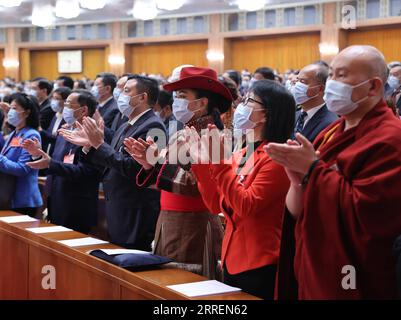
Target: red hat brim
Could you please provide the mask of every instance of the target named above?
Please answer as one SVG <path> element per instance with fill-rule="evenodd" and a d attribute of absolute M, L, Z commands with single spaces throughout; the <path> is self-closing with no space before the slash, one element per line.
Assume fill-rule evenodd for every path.
<path fill-rule="evenodd" d="M 176 91 L 184 89 L 197 89 L 209 91 L 216 93 L 228 100 L 232 102 L 233 98 L 228 88 L 226 88 L 223 84 L 218 81 L 206 76 L 197 75 L 195 76 L 189 76 L 171 83 L 163 85 L 163 88 L 168 91 Z"/>

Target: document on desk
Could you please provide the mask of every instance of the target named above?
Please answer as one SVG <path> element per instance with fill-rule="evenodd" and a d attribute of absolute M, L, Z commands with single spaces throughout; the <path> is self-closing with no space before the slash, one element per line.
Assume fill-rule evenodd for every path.
<path fill-rule="evenodd" d="M 49 227 L 42 227 L 30 228 L 26 228 L 26 230 L 37 234 L 52 233 L 61 232 L 72 231 L 74 230 L 61 226 L 51 226 Z"/>
<path fill-rule="evenodd" d="M 14 216 L 0 217 L 0 221 L 2 221 L 6 223 L 12 223 L 29 222 L 33 222 L 38 221 L 38 220 L 26 215 L 22 215 L 18 216 Z"/>
<path fill-rule="evenodd" d="M 70 247 L 88 246 L 91 245 L 104 244 L 109 243 L 109 242 L 94 238 L 90 237 L 84 237 L 86 238 L 71 239 L 67 240 L 63 240 L 57 241 L 60 243 Z"/>
<path fill-rule="evenodd" d="M 166 287 L 185 295 L 189 297 L 193 297 L 211 295 L 242 291 L 241 289 L 236 287 L 229 286 L 221 282 L 214 280 L 208 280 L 206 281 L 195 282 L 176 285 L 171 285 Z"/>

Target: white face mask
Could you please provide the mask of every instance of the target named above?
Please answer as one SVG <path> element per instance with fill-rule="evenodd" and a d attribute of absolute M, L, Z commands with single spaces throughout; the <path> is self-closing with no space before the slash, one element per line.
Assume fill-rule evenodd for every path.
<path fill-rule="evenodd" d="M 119 96 L 117 103 L 119 110 L 121 113 L 122 114 L 128 118 L 129 118 L 132 113 L 133 113 L 134 109 L 138 107 L 140 105 L 139 104 L 133 107 L 130 104 L 131 99 L 139 96 L 143 94 L 142 93 L 134 96 L 132 97 L 123 93 Z"/>
<path fill-rule="evenodd" d="M 96 100 L 99 100 L 100 96 L 99 88 L 95 85 L 94 85 L 91 89 L 90 91 L 93 96 L 94 96 Z"/>
<path fill-rule="evenodd" d="M 388 82 L 389 85 L 392 90 L 396 89 L 400 86 L 400 82 L 398 78 L 392 75 L 390 75 L 387 82 Z"/>
<path fill-rule="evenodd" d="M 57 113 L 61 112 L 62 108 L 61 104 L 59 103 L 61 102 L 55 99 L 52 99 L 51 102 L 51 107 L 54 112 Z"/>
<path fill-rule="evenodd" d="M 193 111 L 189 110 L 188 107 L 190 102 L 186 99 L 176 98 L 174 98 L 173 104 L 172 106 L 174 115 L 177 120 L 184 124 L 188 123 L 193 117 L 194 116 L 196 111 L 197 111 L 203 108 L 199 108 Z M 192 102 L 200 100 L 201 99 L 199 99 L 191 101 Z"/>
<path fill-rule="evenodd" d="M 324 99 L 327 105 L 328 110 L 332 112 L 341 116 L 346 115 L 354 111 L 358 106 L 362 102 L 369 98 L 366 96 L 358 101 L 354 102 L 351 97 L 352 97 L 353 89 L 367 83 L 370 79 L 353 86 L 339 81 L 333 80 L 328 80 L 326 84 L 325 90 Z"/>
<path fill-rule="evenodd" d="M 295 101 L 297 105 L 300 105 L 318 96 L 318 94 L 315 95 L 311 97 L 308 96 L 307 93 L 309 86 L 303 83 L 298 81 L 291 89 L 291 93 L 293 94 Z M 320 85 L 315 85 L 317 86 L 310 87 L 313 88 L 317 87 Z"/>
<path fill-rule="evenodd" d="M 234 114 L 233 123 L 234 129 L 239 129 L 244 131 L 250 129 L 254 129 L 257 124 L 249 119 L 253 111 L 265 110 L 261 108 L 259 109 L 253 109 L 249 107 L 242 103 L 240 103 L 237 107 Z"/>
<path fill-rule="evenodd" d="M 286 80 L 285 84 L 285 88 L 289 91 L 291 92 L 291 90 L 293 86 L 291 80 L 287 79 L 289 80 Z"/>
<path fill-rule="evenodd" d="M 113 95 L 115 100 L 119 100 L 118 99 L 122 92 L 122 90 L 116 87 L 113 91 Z"/>
<path fill-rule="evenodd" d="M 63 110 L 63 118 L 67 125 L 72 126 L 77 120 L 77 119 L 74 115 L 75 111 L 77 111 L 81 109 L 82 107 L 76 110 L 72 109 L 68 107 L 65 107 Z"/>

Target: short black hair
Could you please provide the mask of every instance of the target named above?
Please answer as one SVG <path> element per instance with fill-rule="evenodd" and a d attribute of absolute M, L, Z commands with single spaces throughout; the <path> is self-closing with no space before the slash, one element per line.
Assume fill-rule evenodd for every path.
<path fill-rule="evenodd" d="M 168 106 L 172 107 L 173 102 L 173 98 L 171 93 L 167 91 L 163 90 L 160 90 L 157 103 L 160 105 L 161 109 L 163 109 Z"/>
<path fill-rule="evenodd" d="M 319 84 L 325 85 L 328 78 L 329 72 L 329 67 L 326 67 L 326 65 L 318 63 L 314 63 L 318 68 L 315 74 L 316 79 Z"/>
<path fill-rule="evenodd" d="M 264 107 L 267 111 L 265 116 L 267 121 L 264 125 L 263 132 L 263 139 L 270 142 L 281 143 L 285 143 L 290 137 L 294 128 L 296 104 L 292 95 L 280 84 L 275 81 L 269 80 L 261 80 L 254 83 L 250 90 L 262 100 Z"/>
<path fill-rule="evenodd" d="M 99 78 L 101 78 L 104 86 L 110 86 L 111 88 L 111 93 L 112 93 L 117 83 L 117 79 L 115 75 L 111 73 L 107 73 L 105 72 L 97 75 L 96 74 L 96 79 Z"/>
<path fill-rule="evenodd" d="M 144 93 L 146 92 L 148 96 L 148 104 L 153 107 L 157 102 L 159 94 L 159 87 L 158 82 L 154 79 L 148 77 L 135 74 L 136 75 L 129 76 L 127 81 L 132 80 L 136 80 L 137 82 L 136 89 L 137 87 L 138 94 L 140 93 Z"/>
<path fill-rule="evenodd" d="M 241 73 L 235 70 L 226 70 L 225 73 L 227 73 L 230 79 L 233 80 L 238 87 L 240 86 L 242 82 L 242 78 Z"/>
<path fill-rule="evenodd" d="M 79 80 L 77 81 L 78 83 L 78 89 L 82 89 L 86 90 L 87 88 L 85 82 L 83 80 Z"/>
<path fill-rule="evenodd" d="M 262 75 L 264 79 L 272 80 L 276 80 L 275 79 L 274 71 L 271 68 L 267 67 L 260 67 L 255 70 L 254 74 L 258 73 Z"/>
<path fill-rule="evenodd" d="M 97 106 L 97 102 L 95 98 L 89 91 L 80 89 L 79 90 L 75 90 L 70 93 L 74 93 L 79 95 L 77 101 L 80 106 L 80 107 L 87 106 L 88 108 L 88 114 L 91 118 L 92 117 L 96 110 Z"/>
<path fill-rule="evenodd" d="M 68 87 L 60 87 L 53 91 L 53 93 L 57 93 L 61 95 L 62 99 L 65 101 L 71 93 L 73 91 Z"/>
<path fill-rule="evenodd" d="M 45 78 L 41 77 L 36 77 L 38 78 L 34 78 L 31 82 L 38 82 L 38 86 L 40 90 L 46 89 L 47 95 L 50 95 L 53 89 L 53 86 L 49 80 Z"/>
<path fill-rule="evenodd" d="M 72 78 L 68 76 L 60 76 L 56 79 L 59 80 L 63 81 L 63 85 L 66 87 L 70 88 L 72 90 L 74 86 L 74 82 Z"/>
<path fill-rule="evenodd" d="M 40 124 L 39 119 L 39 104 L 36 98 L 32 96 L 30 96 L 24 93 L 15 93 L 10 96 L 10 102 L 14 101 L 26 111 L 29 111 L 29 114 L 26 120 L 26 126 L 27 126 L 34 129 L 38 129 Z"/>

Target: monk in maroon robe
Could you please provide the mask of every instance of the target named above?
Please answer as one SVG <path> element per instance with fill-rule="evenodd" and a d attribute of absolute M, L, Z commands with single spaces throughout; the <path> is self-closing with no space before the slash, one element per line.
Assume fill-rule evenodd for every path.
<path fill-rule="evenodd" d="M 397 299 L 396 278 L 396 260 L 392 253 L 393 242 L 401 233 L 401 122 L 383 100 L 384 86 L 387 80 L 387 70 L 383 55 L 375 48 L 368 46 L 352 46 L 343 50 L 332 61 L 329 78 L 325 90 L 325 99 L 328 109 L 342 116 L 318 136 L 312 145 L 302 135 L 297 135 L 297 141 L 289 141 L 285 144 L 270 144 L 266 146 L 266 151 L 272 159 L 284 166 L 291 181 L 291 186 L 286 199 L 287 210 L 284 222 L 279 265 L 277 299 L 297 298 L 303 299 Z M 295 224 L 295 235 L 291 233 L 291 229 Z M 290 245 L 295 239 L 295 248 Z"/>

